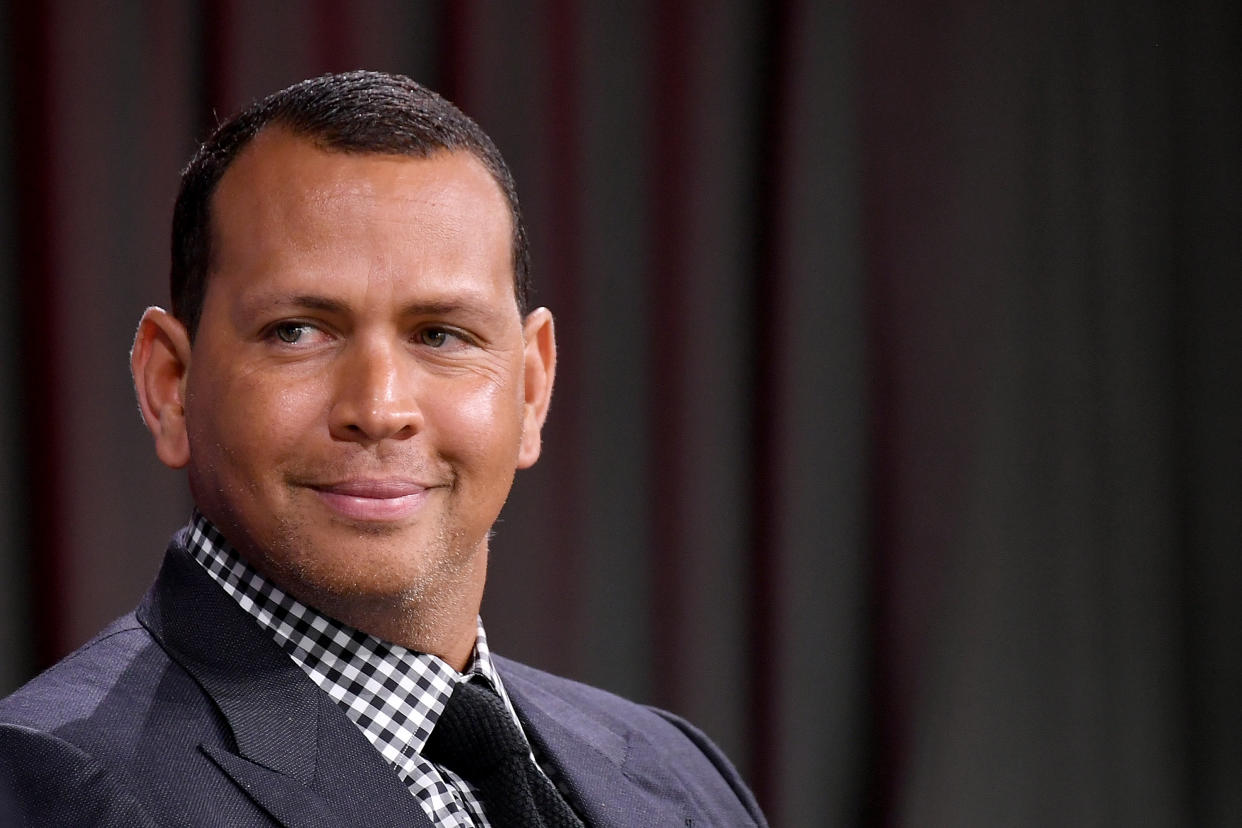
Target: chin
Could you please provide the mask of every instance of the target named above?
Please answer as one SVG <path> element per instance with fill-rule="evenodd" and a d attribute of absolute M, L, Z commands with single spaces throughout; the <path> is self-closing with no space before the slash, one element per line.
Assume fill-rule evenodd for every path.
<path fill-rule="evenodd" d="M 290 582 L 290 590 L 324 598 L 336 603 L 417 600 L 431 593 L 456 589 L 474 569 L 472 564 L 478 550 L 408 537 L 389 526 L 369 526 L 357 529 L 336 541 L 305 542 L 288 556 L 269 556 L 269 562 L 279 573 L 278 580 Z"/>

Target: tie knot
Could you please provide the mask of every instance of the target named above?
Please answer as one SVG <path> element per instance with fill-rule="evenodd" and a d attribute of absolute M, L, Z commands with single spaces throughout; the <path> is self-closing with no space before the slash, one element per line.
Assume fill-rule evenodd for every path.
<path fill-rule="evenodd" d="M 456 686 L 424 747 L 424 757 L 471 779 L 514 756 L 525 756 L 530 749 L 501 698 L 489 689 L 468 681 L 460 681 Z"/>

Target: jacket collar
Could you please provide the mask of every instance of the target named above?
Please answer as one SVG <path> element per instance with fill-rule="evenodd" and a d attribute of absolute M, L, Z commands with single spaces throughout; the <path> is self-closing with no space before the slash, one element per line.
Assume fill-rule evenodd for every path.
<path fill-rule="evenodd" d="M 156 581 L 136 612 L 139 620 L 212 699 L 231 730 L 236 745 L 202 744 L 202 751 L 263 809 L 288 828 L 315 826 L 401 826 L 433 827 L 414 797 L 344 713 L 195 562 L 177 536 L 169 548 Z M 494 656 L 502 680 L 529 737 L 560 770 L 569 787 L 572 802 L 591 826 L 675 826 L 683 828 L 692 808 L 674 809 L 670 803 L 679 797 L 659 780 L 668 776 L 660 752 L 641 735 L 614 718 L 603 719 L 566 700 L 528 668 Z"/>
<path fill-rule="evenodd" d="M 430 827 L 430 823 L 415 798 L 350 720 L 192 559 L 177 536 L 172 541 L 156 581 L 136 612 L 139 620 L 212 699 L 233 733 L 235 745 L 203 744 L 201 749 L 240 787 L 283 825 L 409 825 Z"/>
<path fill-rule="evenodd" d="M 667 787 L 666 757 L 639 732 L 633 730 L 617 719 L 601 717 L 567 701 L 536 678 L 530 669 L 496 656 L 497 666 L 528 736 L 557 767 L 570 790 L 571 801 L 591 826 L 662 826 L 685 828 L 694 809 L 683 801 L 681 809 L 675 807 L 682 794 Z"/>

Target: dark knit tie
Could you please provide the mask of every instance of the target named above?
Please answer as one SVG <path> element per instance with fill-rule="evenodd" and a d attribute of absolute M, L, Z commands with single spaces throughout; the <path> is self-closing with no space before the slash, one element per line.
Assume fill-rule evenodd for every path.
<path fill-rule="evenodd" d="M 581 828 L 582 824 L 555 788 L 531 760 L 527 743 L 498 695 L 487 688 L 462 680 L 457 684 L 422 751 L 425 758 L 458 774 L 476 788 L 488 819 L 495 828 Z"/>

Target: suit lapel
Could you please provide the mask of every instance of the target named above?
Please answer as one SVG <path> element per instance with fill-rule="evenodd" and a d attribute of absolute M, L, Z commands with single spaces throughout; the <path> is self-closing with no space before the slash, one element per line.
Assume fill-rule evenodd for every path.
<path fill-rule="evenodd" d="M 237 747 L 204 743 L 201 750 L 275 820 L 286 826 L 431 826 L 424 812 L 397 775 L 346 716 L 233 600 L 222 591 L 175 540 L 168 552 L 156 582 L 138 610 L 138 618 L 214 701 L 231 729 Z"/>
<path fill-rule="evenodd" d="M 670 793 L 657 777 L 646 774 L 641 763 L 628 762 L 634 752 L 645 753 L 652 750 L 642 735 L 621 727 L 616 723 L 604 723 L 524 677 L 502 667 L 502 679 L 527 734 L 543 754 L 555 764 L 568 785 L 572 803 L 590 826 L 686 826 L 689 814 L 671 807 Z"/>

